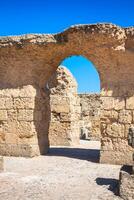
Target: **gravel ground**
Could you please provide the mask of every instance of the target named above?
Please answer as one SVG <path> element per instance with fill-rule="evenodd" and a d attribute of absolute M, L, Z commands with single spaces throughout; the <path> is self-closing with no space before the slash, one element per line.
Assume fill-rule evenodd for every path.
<path fill-rule="evenodd" d="M 33 158 L 26 158 L 4 157 L 4 165 L 5 169 L 4 172 L 0 173 L 0 200 L 117 200 L 121 199 L 115 195 L 116 190 L 117 190 L 120 166 L 114 165 L 98 164 L 99 154 L 99 150 L 100 146 L 99 142 L 91 141 L 81 141 L 81 144 L 77 147 L 52 147 L 48 155 L 46 156 L 41 156 Z"/>

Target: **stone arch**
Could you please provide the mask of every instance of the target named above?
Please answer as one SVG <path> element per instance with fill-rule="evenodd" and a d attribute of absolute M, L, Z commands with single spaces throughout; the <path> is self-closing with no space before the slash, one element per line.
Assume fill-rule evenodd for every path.
<path fill-rule="evenodd" d="M 77 80 L 70 70 L 70 69 L 66 68 L 68 65 L 65 67 L 60 65 L 55 72 L 48 81 L 46 85 L 46 94 L 48 94 L 50 102 L 50 116 L 50 121 L 49 125 L 48 134 L 50 144 L 55 146 L 60 145 L 66 146 L 67 145 L 71 146 L 78 145 L 82 136 L 82 139 L 86 133 L 86 139 L 95 140 L 100 140 L 100 112 L 101 102 L 99 94 L 89 94 L 91 93 L 83 94 L 79 94 L 77 88 L 78 90 L 78 84 Z M 99 75 L 95 68 L 86 58 L 82 57 L 78 58 L 74 57 L 78 64 L 79 60 L 81 64 L 88 65 L 89 69 L 91 68 L 91 71 L 85 71 L 81 76 L 86 74 L 90 77 L 89 73 L 93 71 L 95 75 L 99 80 Z M 80 66 L 73 62 L 72 68 L 75 67 L 75 68 Z M 88 70 L 87 67 L 83 67 L 83 70 Z M 72 61 L 70 58 L 69 63 Z M 73 56 L 69 57 L 73 59 Z M 67 60 L 68 58 L 64 59 Z"/>
<path fill-rule="evenodd" d="M 103 109 L 102 125 L 101 129 L 102 137 L 101 158 L 101 162 L 116 163 L 121 164 L 130 163 L 133 150 L 132 148 L 128 146 L 127 137 L 129 127 L 133 124 L 133 115 L 134 107 L 133 103 L 134 89 L 134 76 L 133 72 L 134 64 L 134 55 L 133 51 L 134 39 L 134 28 L 124 28 L 111 24 L 96 24 L 92 25 L 83 25 L 73 26 L 61 33 L 52 35 L 31 34 L 22 36 L 4 37 L 0 38 L 0 108 L 1 134 L 0 151 L 2 155 L 32 156 L 47 152 L 48 143 L 45 132 L 48 125 L 44 125 L 46 111 L 44 107 L 46 100 L 43 88 L 48 79 L 52 74 L 63 59 L 72 55 L 83 55 L 93 62 L 99 71 L 101 82 L 101 90 Z M 39 151 L 39 146 L 44 146 L 44 148 Z"/>
<path fill-rule="evenodd" d="M 64 59 L 61 63 L 61 65 L 65 66 L 73 75 L 74 79 L 75 78 L 78 85 L 78 93 L 100 93 L 101 82 L 99 73 L 95 66 L 90 60 L 85 57 L 81 55 L 75 55 L 68 57 Z M 83 83 L 84 80 L 84 85 Z"/>

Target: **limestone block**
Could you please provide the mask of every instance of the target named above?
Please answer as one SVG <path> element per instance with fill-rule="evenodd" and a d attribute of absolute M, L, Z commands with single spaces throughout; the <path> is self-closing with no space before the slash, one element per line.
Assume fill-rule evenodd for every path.
<path fill-rule="evenodd" d="M 17 133 L 20 138 L 25 138 L 23 137 L 28 138 L 29 138 L 35 135 L 36 133 L 36 128 L 34 122 L 27 121 L 29 122 L 25 121 L 21 121 L 16 125 L 18 125 L 17 128 Z"/>
<path fill-rule="evenodd" d="M 31 146 L 33 145 L 27 144 L 0 144 L 0 153 L 4 156 L 19 156 L 28 157 L 32 157 L 33 155 L 33 152 L 32 147 L 36 145 Z M 39 152 L 38 150 L 38 154 L 36 154 L 33 156 L 38 155 L 39 155 Z"/>
<path fill-rule="evenodd" d="M 107 125 L 106 132 L 107 136 L 112 137 L 117 137 L 115 138 L 120 137 L 124 137 L 125 129 L 124 125 L 122 124 L 120 124 L 115 122 L 111 124 L 109 124 Z"/>
<path fill-rule="evenodd" d="M 101 150 L 106 150 L 104 151 L 113 150 L 113 143 L 111 138 L 109 137 L 103 137 L 103 140 L 101 140 Z"/>
<path fill-rule="evenodd" d="M 4 121 L 8 119 L 7 115 L 7 111 L 5 110 L 0 110 L 0 121 Z"/>
<path fill-rule="evenodd" d="M 119 121 L 118 120 L 118 112 L 114 110 L 102 110 L 101 109 L 100 114 L 101 121 L 103 121 L 106 123 L 110 123 Z"/>
<path fill-rule="evenodd" d="M 126 100 L 126 109 L 134 109 L 134 96 L 130 96 L 132 97 L 128 97 Z"/>
<path fill-rule="evenodd" d="M 28 97 L 18 97 L 14 98 L 14 105 L 15 109 L 34 109 L 35 105 L 35 99 L 31 97 L 32 98 Z"/>
<path fill-rule="evenodd" d="M 123 166 L 120 171 L 119 182 L 119 191 L 120 197 L 124 199 L 125 200 L 133 200 L 134 198 L 134 175 L 132 173 L 132 167 L 130 166 Z"/>
<path fill-rule="evenodd" d="M 110 110 L 114 108 L 114 98 L 112 97 L 102 97 L 100 98 L 102 102 L 102 108 L 106 110 Z"/>
<path fill-rule="evenodd" d="M 60 113 L 60 121 L 63 122 L 71 122 L 72 121 L 72 117 L 71 119 L 72 116 L 71 113 L 62 113 L 64 112 Z"/>
<path fill-rule="evenodd" d="M 132 123 L 132 112 L 129 110 L 121 110 L 119 113 L 119 122 L 121 123 L 125 123 L 123 124 L 128 123 Z"/>
<path fill-rule="evenodd" d="M 13 133 L 9 132 L 11 133 L 6 133 L 5 136 L 5 143 L 8 144 L 17 144 L 18 142 L 18 135 L 14 133 Z"/>
<path fill-rule="evenodd" d="M 66 123 L 64 122 L 65 123 L 55 122 L 51 122 L 51 124 L 49 128 L 49 135 L 50 145 L 68 145 L 66 146 L 70 145 L 70 141 L 71 139 L 69 134 L 71 131 L 71 124 L 67 122 Z"/>
<path fill-rule="evenodd" d="M 2 156 L 0 156 L 0 171 L 3 171 L 4 169 L 4 160 Z"/>
<path fill-rule="evenodd" d="M 3 97 L 1 98 L 0 99 L 0 109 L 6 109 L 6 110 L 14 108 L 13 107 L 13 103 L 12 98 L 6 97 L 5 98 Z"/>
<path fill-rule="evenodd" d="M 128 164 L 128 165 L 132 164 L 132 152 L 131 152 L 126 149 L 123 150 L 125 151 L 116 150 L 112 150 L 109 149 L 105 150 L 101 150 L 100 153 L 100 163 L 116 164 L 119 165 Z"/>
<path fill-rule="evenodd" d="M 57 104 L 68 105 L 70 103 L 70 99 L 69 94 L 68 96 L 65 92 L 66 96 L 62 95 L 64 94 L 58 95 L 50 95 L 50 104 L 53 105 L 59 105 Z"/>
<path fill-rule="evenodd" d="M 51 107 L 51 111 L 59 113 L 63 113 L 61 112 L 65 113 L 69 113 L 70 111 L 70 106 L 67 104 L 59 104 L 55 105 L 57 104 L 52 104 Z"/>
<path fill-rule="evenodd" d="M 122 97 L 123 98 L 119 97 L 114 97 L 114 109 L 117 110 L 125 109 L 125 99 Z"/>
<path fill-rule="evenodd" d="M 121 138 L 112 138 L 113 148 L 115 151 L 120 151 L 125 153 L 126 152 L 132 153 L 131 154 L 132 156 L 133 151 L 132 146 L 131 148 L 128 144 L 128 139 L 124 137 Z"/>
<path fill-rule="evenodd" d="M 10 109 L 12 110 L 7 110 L 8 120 L 9 121 L 17 121 L 17 110 L 15 109 Z"/>
<path fill-rule="evenodd" d="M 34 111 L 32 110 L 18 110 L 18 116 L 17 114 L 18 121 L 33 121 L 34 119 Z"/>

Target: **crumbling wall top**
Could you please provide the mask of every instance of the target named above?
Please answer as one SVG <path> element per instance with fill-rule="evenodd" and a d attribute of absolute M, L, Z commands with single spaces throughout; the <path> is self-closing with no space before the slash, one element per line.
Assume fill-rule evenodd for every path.
<path fill-rule="evenodd" d="M 15 44 L 21 44 L 22 46 L 28 43 L 37 44 L 56 43 L 62 42 L 66 42 L 67 37 L 72 33 L 77 32 L 81 32 L 89 34 L 94 34 L 105 35 L 105 37 L 110 37 L 114 38 L 118 40 L 127 39 L 125 38 L 129 35 L 133 36 L 134 34 L 134 27 L 127 28 L 123 28 L 119 26 L 113 25 L 115 24 L 105 23 L 97 23 L 99 24 L 94 24 L 76 25 L 72 26 L 69 28 L 60 33 L 56 34 L 29 34 L 14 36 L 0 37 L 0 47 L 11 46 Z"/>

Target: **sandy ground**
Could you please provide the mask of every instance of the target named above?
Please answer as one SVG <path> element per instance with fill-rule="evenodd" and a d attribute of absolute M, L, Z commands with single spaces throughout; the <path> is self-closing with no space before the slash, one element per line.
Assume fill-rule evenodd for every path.
<path fill-rule="evenodd" d="M 81 145 L 77 147 L 72 148 L 62 147 L 52 147 L 48 155 L 46 156 L 41 156 L 33 158 L 26 158 L 4 157 L 5 164 L 4 165 L 5 169 L 4 172 L 0 173 L 0 200 L 115 200 L 120 198 L 114 194 L 116 192 L 118 183 L 119 173 L 120 166 L 101 164 L 98 163 L 99 153 L 99 142 L 81 141 Z"/>

